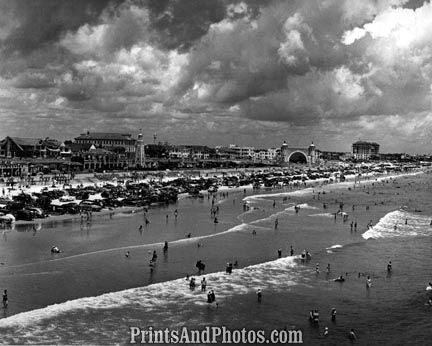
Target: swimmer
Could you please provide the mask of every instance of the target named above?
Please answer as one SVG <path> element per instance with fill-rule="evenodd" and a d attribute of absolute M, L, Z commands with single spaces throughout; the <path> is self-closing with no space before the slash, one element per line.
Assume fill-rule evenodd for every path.
<path fill-rule="evenodd" d="M 334 308 L 332 308 L 331 313 L 331 320 L 334 322 L 336 319 L 336 309 Z"/>
<path fill-rule="evenodd" d="M 189 282 L 189 285 L 190 289 L 193 289 L 191 290 L 195 289 L 196 285 L 195 278 L 192 277 Z"/>
<path fill-rule="evenodd" d="M 252 235 L 256 235 L 257 234 L 255 229 L 254 231 L 253 229 L 252 234 Z"/>
<path fill-rule="evenodd" d="M 345 280 L 343 276 L 344 275 L 340 275 L 338 278 L 334 279 L 335 282 L 344 282 Z"/>
<path fill-rule="evenodd" d="M 3 298 L 3 305 L 5 309 L 8 307 L 8 300 L 7 289 L 5 289 L 2 296 Z"/>
<path fill-rule="evenodd" d="M 357 338 L 355 333 L 353 329 L 351 329 L 349 333 L 349 336 L 348 336 L 350 340 L 356 340 Z"/>
<path fill-rule="evenodd" d="M 303 260 L 306 259 L 306 250 L 303 250 L 301 256 L 301 257 Z"/>
<path fill-rule="evenodd" d="M 319 322 L 319 311 L 317 309 L 310 311 L 310 317 L 309 317 L 312 322 L 317 323 Z"/>
<path fill-rule="evenodd" d="M 387 272 L 391 272 L 392 270 L 392 264 L 390 260 L 389 263 L 387 265 Z"/>
<path fill-rule="evenodd" d="M 201 280 L 201 290 L 204 291 L 206 290 L 206 287 L 207 283 L 205 277 Z"/>
<path fill-rule="evenodd" d="M 432 291 L 432 282 L 429 282 L 428 286 L 426 287 L 426 291 Z"/>
<path fill-rule="evenodd" d="M 368 289 L 372 286 L 372 282 L 370 276 L 367 276 L 366 285 L 366 286 Z"/>
<path fill-rule="evenodd" d="M 257 292 L 257 297 L 258 303 L 261 303 L 262 299 L 262 293 L 261 289 L 258 289 Z"/>
<path fill-rule="evenodd" d="M 127 259 L 129 257 L 130 253 L 129 251 L 126 251 L 125 256 Z"/>
<path fill-rule="evenodd" d="M 325 326 L 324 335 L 324 336 L 328 336 L 329 331 L 327 326 L 326 328 Z"/>

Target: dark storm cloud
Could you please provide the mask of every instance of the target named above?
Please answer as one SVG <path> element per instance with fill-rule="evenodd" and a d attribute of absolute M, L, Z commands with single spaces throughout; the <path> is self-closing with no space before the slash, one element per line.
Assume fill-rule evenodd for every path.
<path fill-rule="evenodd" d="M 2 0 L 1 5 L 1 9 L 11 16 L 18 22 L 12 29 L 8 36 L 0 41 L 1 47 L 6 53 L 11 54 L 16 51 L 27 54 L 38 49 L 42 46 L 54 43 L 66 32 L 70 30 L 75 30 L 85 23 L 91 24 L 97 21 L 101 13 L 105 10 L 108 5 L 114 6 L 123 1 L 112 0 L 30 0 Z"/>
<path fill-rule="evenodd" d="M 210 25 L 220 21 L 224 18 L 226 11 L 224 1 L 220 0 L 158 0 L 150 0 L 147 2 L 151 13 L 152 27 L 157 33 L 157 40 L 159 44 L 168 49 L 175 49 L 186 50 L 192 46 L 196 40 L 206 34 Z"/>

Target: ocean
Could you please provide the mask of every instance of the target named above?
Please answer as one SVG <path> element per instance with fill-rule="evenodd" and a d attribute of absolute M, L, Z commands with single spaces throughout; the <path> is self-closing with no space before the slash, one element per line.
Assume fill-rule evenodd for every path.
<path fill-rule="evenodd" d="M 145 227 L 143 211 L 94 218 L 89 222 L 69 221 L 46 223 L 33 227 L 23 225 L 4 231 L 0 243 L 0 289 L 8 289 L 9 307 L 1 312 L 0 327 L 0 344 L 127 344 L 130 340 L 130 327 L 179 330 L 183 327 L 203 329 L 207 326 L 224 326 L 229 329 L 263 330 L 269 333 L 274 329 L 301 330 L 305 345 L 351 344 L 348 334 L 352 327 L 357 335 L 356 345 L 427 345 L 432 337 L 431 324 L 432 307 L 425 305 L 428 298 L 426 286 L 432 279 L 432 225 L 431 174 L 419 174 L 368 180 L 355 186 L 352 182 L 310 187 L 296 191 L 290 189 L 231 192 L 226 196 L 217 193 L 213 205 L 219 207 L 218 224 L 214 223 L 210 213 L 212 198 L 195 199 L 183 198 L 173 205 L 150 208 L 145 214 L 152 223 Z M 311 309 L 319 309 L 321 322 L 312 325 L 307 318 Z M 211 288 L 215 292 L 217 304 L 207 304 L 207 292 Z M 185 276 L 195 277 L 198 284 L 197 289 L 191 290 Z M 207 266 L 199 276 L 194 264 L 200 259 Z M 155 249 L 158 256 L 154 270 L 150 270 L 149 261 Z M 299 255 L 305 250 L 311 253 L 312 259 L 304 262 Z M 227 262 L 237 263 L 231 275 L 225 272 Z M 58 246 L 63 252 L 54 255 L 50 253 L 51 246 Z M 199 286 L 202 277 L 206 277 L 207 287 L 203 292 Z M 366 276 L 371 276 L 372 288 L 366 289 Z M 337 309 L 336 321 L 331 320 L 331 308 Z M 342 284 L 333 280 L 341 274 L 346 278 Z M 165 241 L 169 243 L 169 250 L 164 255 L 162 248 Z M 256 291 L 262 290 L 262 301 L 258 303 Z M 391 273 L 386 272 L 389 260 L 393 269 Z M 341 206 L 348 219 L 343 221 Z M 290 256 L 290 246 L 294 249 L 294 256 Z M 324 327 L 330 331 L 324 337 Z M 283 257 L 277 257 L 279 248 Z"/>

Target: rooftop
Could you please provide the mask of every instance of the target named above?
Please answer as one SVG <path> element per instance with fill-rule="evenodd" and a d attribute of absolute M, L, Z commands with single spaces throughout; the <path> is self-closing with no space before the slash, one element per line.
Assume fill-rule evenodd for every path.
<path fill-rule="evenodd" d="M 80 136 L 75 138 L 75 140 L 85 140 L 83 139 L 92 140 L 132 140 L 132 135 L 127 133 L 116 133 L 96 132 L 86 132 L 88 133 L 80 134 Z"/>
<path fill-rule="evenodd" d="M 374 142 L 358 141 L 352 144 L 355 145 L 379 145 L 378 143 Z"/>

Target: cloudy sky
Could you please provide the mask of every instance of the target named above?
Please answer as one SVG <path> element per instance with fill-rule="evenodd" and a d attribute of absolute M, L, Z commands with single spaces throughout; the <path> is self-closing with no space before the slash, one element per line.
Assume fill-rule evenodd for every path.
<path fill-rule="evenodd" d="M 312 141 L 322 150 L 350 151 L 352 142 L 359 139 L 380 142 L 382 152 L 432 153 L 432 4 L 428 1 L 406 0 L 134 0 L 0 0 L 0 139 L 6 136 L 72 138 L 85 131 L 129 132 L 136 135 L 141 127 L 147 142 L 152 142 L 154 132 L 159 140 L 176 144 L 247 145 L 258 147 L 279 146 L 284 139 L 292 146 L 306 146 Z"/>

